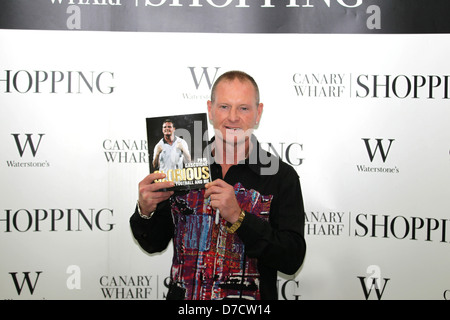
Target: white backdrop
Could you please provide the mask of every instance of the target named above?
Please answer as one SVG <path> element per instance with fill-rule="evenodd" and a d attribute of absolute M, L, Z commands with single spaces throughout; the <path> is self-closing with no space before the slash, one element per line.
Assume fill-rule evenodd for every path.
<path fill-rule="evenodd" d="M 307 219 L 305 231 L 308 248 L 304 264 L 295 276 L 279 275 L 280 299 L 450 299 L 450 220 L 450 151 L 449 106 L 450 88 L 449 35 L 216 34 L 36 31 L 0 30 L 0 195 L 0 299 L 164 299 L 172 254 L 171 246 L 163 254 L 149 255 L 143 252 L 133 239 L 128 222 L 137 198 L 137 183 L 148 173 L 145 124 L 145 117 L 172 114 L 205 112 L 210 81 L 229 69 L 240 69 L 252 74 L 260 86 L 264 112 L 256 134 L 266 147 L 292 164 L 300 175 Z"/>

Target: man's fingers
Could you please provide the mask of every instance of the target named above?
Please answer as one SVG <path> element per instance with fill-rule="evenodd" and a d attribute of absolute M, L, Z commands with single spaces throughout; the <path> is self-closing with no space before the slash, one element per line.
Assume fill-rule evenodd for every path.
<path fill-rule="evenodd" d="M 169 181 L 155 182 L 155 180 L 163 179 L 167 176 L 163 173 L 154 173 L 147 175 L 139 184 L 139 191 L 140 193 L 151 192 L 157 191 L 161 189 L 165 189 L 173 187 L 175 184 L 171 181 Z"/>
<path fill-rule="evenodd" d="M 163 188 L 164 189 L 167 189 L 173 187 L 174 183 L 170 181 L 166 182 L 159 182 L 148 184 L 143 183 L 139 184 L 139 194 L 145 195 L 145 194 L 149 193 L 160 192 L 164 192 Z"/>
<path fill-rule="evenodd" d="M 154 173 L 147 175 L 141 182 L 141 184 L 150 184 L 154 182 L 156 180 L 163 179 L 167 176 L 163 173 Z"/>
<path fill-rule="evenodd" d="M 207 184 L 206 183 L 205 188 L 206 188 L 205 195 L 206 198 L 210 197 L 213 194 L 221 193 L 224 192 L 224 188 L 227 186 L 229 186 L 226 182 L 220 179 L 217 179 Z"/>
<path fill-rule="evenodd" d="M 216 186 L 213 186 L 206 189 L 205 194 L 205 198 L 212 197 L 210 196 L 214 195 L 224 194 L 225 191 L 224 188 Z"/>
<path fill-rule="evenodd" d="M 154 183 L 149 186 L 149 189 L 154 192 L 158 192 L 159 190 L 166 189 L 173 187 L 174 187 L 175 184 L 171 181 L 166 181 L 168 182 L 158 182 Z"/>
<path fill-rule="evenodd" d="M 163 179 L 167 176 L 162 173 L 153 173 L 146 176 L 139 184 L 139 201 L 141 209 L 145 212 L 150 212 L 155 210 L 157 204 L 167 199 L 173 195 L 174 191 L 165 191 L 161 189 L 167 189 L 173 187 L 175 184 L 171 181 L 155 182 L 155 180 Z"/>
<path fill-rule="evenodd" d="M 155 192 L 152 192 L 151 194 L 151 198 L 156 200 L 160 200 L 160 201 L 168 199 L 174 192 L 172 191 L 160 191 Z"/>

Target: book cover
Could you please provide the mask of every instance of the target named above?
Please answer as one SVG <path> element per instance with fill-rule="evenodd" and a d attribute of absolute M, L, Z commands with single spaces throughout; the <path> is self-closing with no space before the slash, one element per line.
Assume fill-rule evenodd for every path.
<path fill-rule="evenodd" d="M 203 188 L 205 184 L 211 181 L 210 172 L 210 168 L 206 152 L 209 140 L 206 113 L 197 113 L 195 114 L 171 115 L 158 117 L 146 118 L 150 173 L 161 172 L 166 174 L 166 178 L 162 180 L 157 180 L 154 182 L 169 181 L 173 181 L 175 186 L 167 190 L 182 190 L 199 189 Z"/>

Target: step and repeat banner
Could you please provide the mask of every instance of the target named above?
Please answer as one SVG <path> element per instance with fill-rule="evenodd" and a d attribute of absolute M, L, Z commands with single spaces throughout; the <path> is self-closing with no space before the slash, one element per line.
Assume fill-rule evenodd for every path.
<path fill-rule="evenodd" d="M 129 219 L 135 208 L 138 184 L 149 172 L 145 117 L 206 112 L 211 85 L 220 74 L 233 69 L 246 71 L 258 81 L 265 109 L 256 133 L 264 148 L 281 157 L 299 172 L 305 206 L 305 235 L 308 248 L 304 263 L 295 275 L 278 274 L 279 299 L 293 300 L 334 299 L 386 300 L 413 299 L 450 300 L 450 44 L 449 2 L 442 1 L 313 0 L 7 0 L 0 3 L 0 205 L 0 299 L 165 299 L 173 250 L 170 245 L 163 253 L 149 255 L 139 248 L 130 231 Z"/>

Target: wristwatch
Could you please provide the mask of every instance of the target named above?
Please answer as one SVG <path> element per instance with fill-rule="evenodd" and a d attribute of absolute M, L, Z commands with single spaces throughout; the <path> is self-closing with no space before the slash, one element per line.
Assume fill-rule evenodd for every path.
<path fill-rule="evenodd" d="M 150 219 L 154 213 L 155 211 L 149 213 L 151 214 L 147 215 L 149 216 L 142 214 L 140 207 L 139 202 L 137 199 L 137 204 L 138 212 L 141 218 L 146 219 Z"/>
<path fill-rule="evenodd" d="M 245 212 L 242 210 L 241 209 L 240 215 L 237 221 L 229 227 L 227 225 L 226 228 L 227 232 L 231 233 L 235 233 L 236 231 L 241 225 L 245 217 Z"/>

